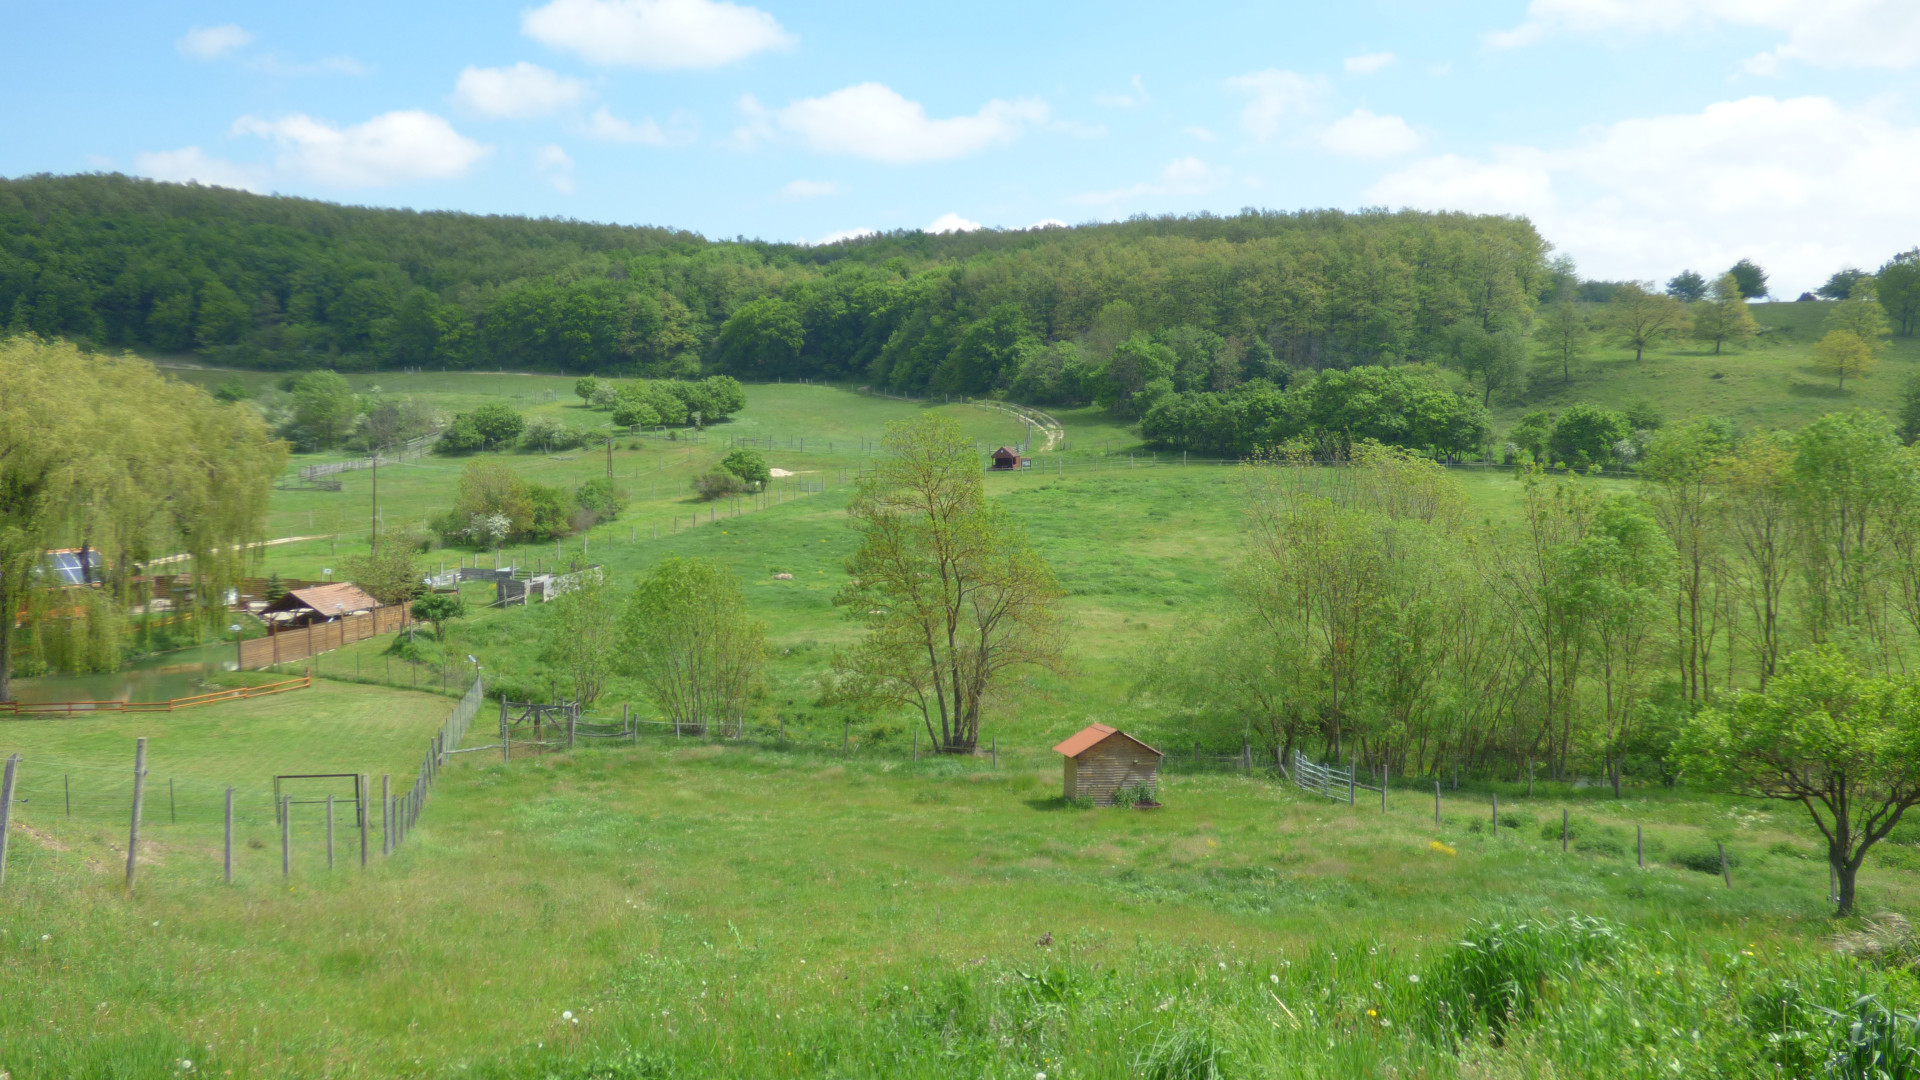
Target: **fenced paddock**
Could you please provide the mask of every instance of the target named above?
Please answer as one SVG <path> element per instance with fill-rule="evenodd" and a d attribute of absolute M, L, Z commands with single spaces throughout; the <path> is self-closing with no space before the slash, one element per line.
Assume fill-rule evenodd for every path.
<path fill-rule="evenodd" d="M 418 819 L 445 756 L 432 756 L 462 735 L 481 698 L 472 688 L 461 700 L 315 680 L 309 690 L 164 715 L 104 713 L 80 723 L 0 723 L 0 761 L 18 754 L 7 877 L 9 884 L 87 871 L 120 873 L 124 865 L 133 801 L 136 738 L 147 738 L 138 873 L 174 881 L 221 882 L 227 791 L 233 792 L 235 881 L 279 880 L 281 873 L 280 832 L 273 778 L 286 774 L 341 773 L 363 776 L 372 855 L 382 851 L 384 805 L 397 843 Z M 287 822 L 291 850 L 287 868 L 294 877 L 326 871 L 326 794 L 334 794 L 335 868 L 358 866 L 358 836 L 351 780 L 282 786 L 291 799 Z M 389 802 L 380 799 L 382 776 L 388 777 Z"/>
<path fill-rule="evenodd" d="M 312 685 L 311 676 L 303 674 L 299 677 L 256 686 L 245 686 L 160 701 L 139 702 L 135 701 L 0 702 L 0 714 L 17 718 L 45 718 L 82 716 L 99 713 L 141 713 L 172 712 L 186 708 L 223 702 L 248 700 L 308 688 Z"/>

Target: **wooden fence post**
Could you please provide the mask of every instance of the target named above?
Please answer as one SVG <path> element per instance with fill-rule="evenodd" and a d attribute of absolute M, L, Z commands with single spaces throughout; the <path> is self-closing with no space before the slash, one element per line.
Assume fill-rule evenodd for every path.
<path fill-rule="evenodd" d="M 136 865 L 142 802 L 146 772 L 146 738 L 139 737 L 136 744 L 136 758 L 134 776 L 134 787 L 125 878 L 127 887 L 131 890 L 135 880 Z"/>
<path fill-rule="evenodd" d="M 1569 813 L 1567 809 L 1563 807 L 1562 838 L 1562 849 L 1564 854 L 1568 851 L 1569 831 Z"/>
<path fill-rule="evenodd" d="M 233 801 L 233 788 L 229 785 L 225 790 L 224 806 L 223 855 L 223 876 L 226 883 L 231 885 L 232 879 Z"/>
<path fill-rule="evenodd" d="M 1356 781 L 1355 774 L 1357 763 L 1357 756 L 1350 756 L 1349 775 L 1349 807 L 1353 806 L 1355 802 Z"/>
<path fill-rule="evenodd" d="M 993 765 L 997 767 L 997 733 L 990 738 L 990 750 Z"/>
<path fill-rule="evenodd" d="M 575 732 L 577 717 L 577 710 L 570 710 L 567 719 L 567 749 L 573 750 L 575 739 Z"/>
<path fill-rule="evenodd" d="M 1243 734 L 1243 750 L 1242 754 L 1243 774 L 1251 776 L 1251 765 L 1250 744 L 1247 738 Z"/>
<path fill-rule="evenodd" d="M 359 832 L 360 864 L 363 869 L 368 865 L 369 817 L 369 783 L 370 777 L 366 774 L 360 774 L 357 778 L 356 807 L 357 822 Z"/>
<path fill-rule="evenodd" d="M 1644 869 L 1645 865 L 1644 854 L 1644 843 L 1643 826 L 1636 823 L 1636 842 L 1637 864 L 1639 868 Z"/>
<path fill-rule="evenodd" d="M 392 807 L 390 787 L 391 778 L 390 774 L 382 774 L 382 824 L 383 856 L 390 856 L 392 852 Z"/>
<path fill-rule="evenodd" d="M 1434 784 L 1435 794 L 1435 809 L 1434 813 L 1436 828 L 1442 825 L 1441 811 L 1441 786 L 1440 781 L 1436 779 Z"/>
<path fill-rule="evenodd" d="M 326 849 L 328 870 L 333 871 L 335 864 L 335 858 L 334 801 L 334 797 L 330 792 L 326 798 L 325 808 L 326 822 Z"/>
<path fill-rule="evenodd" d="M 1491 833 L 1497 835 L 1499 825 L 1498 802 L 1497 792 L 1493 792 L 1491 796 L 1492 804 L 1492 810 Z"/>
<path fill-rule="evenodd" d="M 4 779 L 0 779 L 0 884 L 4 884 L 11 813 L 19 756 L 13 753 L 6 761 L 4 771 Z"/>
<path fill-rule="evenodd" d="M 1723 842 L 1717 842 L 1723 879 L 1727 888 L 1731 888 L 1730 870 L 1727 856 L 1725 851 Z"/>
<path fill-rule="evenodd" d="M 281 810 L 281 832 L 283 880 L 290 878 L 290 796 L 283 796 Z"/>
<path fill-rule="evenodd" d="M 1389 763 L 1390 759 L 1383 757 L 1380 779 L 1381 789 L 1381 808 L 1384 814 L 1388 808 L 1388 801 L 1387 792 L 1390 767 Z"/>
<path fill-rule="evenodd" d="M 912 754 L 912 761 L 917 763 L 918 737 L 919 730 L 916 726 L 914 730 L 914 736 Z"/>
<path fill-rule="evenodd" d="M 1527 765 L 1527 782 L 1526 795 L 1529 799 L 1533 796 L 1534 780 L 1534 761 L 1529 757 Z"/>

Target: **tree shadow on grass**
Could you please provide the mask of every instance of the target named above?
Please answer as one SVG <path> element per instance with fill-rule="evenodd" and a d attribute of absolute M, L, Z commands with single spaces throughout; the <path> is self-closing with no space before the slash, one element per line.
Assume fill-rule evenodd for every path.
<path fill-rule="evenodd" d="M 1831 400 L 1852 397 L 1851 393 L 1831 384 L 1804 382 L 1798 379 L 1790 379 L 1787 389 L 1791 396 L 1827 399 Z"/>
<path fill-rule="evenodd" d="M 1029 808 L 1039 811 L 1087 810 L 1093 809 L 1093 801 L 1086 799 L 1068 799 L 1062 796 L 1057 795 L 1048 797 L 1039 797 L 1023 800 Z"/>

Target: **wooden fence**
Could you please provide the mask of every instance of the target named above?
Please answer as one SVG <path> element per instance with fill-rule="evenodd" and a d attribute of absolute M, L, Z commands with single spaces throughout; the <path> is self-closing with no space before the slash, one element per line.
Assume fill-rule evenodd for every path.
<path fill-rule="evenodd" d="M 410 603 L 380 607 L 368 612 L 270 634 L 266 637 L 241 641 L 237 648 L 238 666 L 242 671 L 270 667 L 275 664 L 296 661 L 359 641 L 404 629 L 410 621 Z"/>
<path fill-rule="evenodd" d="M 126 701 L 0 702 L 0 715 L 22 716 L 51 716 L 106 712 L 137 713 L 172 712 L 179 709 L 219 702 L 268 696 L 311 686 L 311 676 L 301 677 L 253 687 L 242 687 L 162 701 L 142 702 Z"/>
<path fill-rule="evenodd" d="M 1383 795 L 1382 787 L 1357 784 L 1354 765 L 1350 763 L 1346 768 L 1316 764 L 1296 750 L 1292 775 L 1295 784 L 1305 790 L 1338 801 L 1354 803 L 1356 791 L 1363 790 Z"/>

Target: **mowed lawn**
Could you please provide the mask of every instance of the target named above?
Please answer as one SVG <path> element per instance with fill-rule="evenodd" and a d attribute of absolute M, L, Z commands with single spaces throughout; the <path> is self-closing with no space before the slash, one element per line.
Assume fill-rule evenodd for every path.
<path fill-rule="evenodd" d="M 925 1013 L 988 1007 L 988 997 L 1054 978 L 1069 996 L 1042 1027 L 969 1044 L 967 1074 L 1121 1076 L 1174 1002 L 1248 1020 L 1248 1039 L 1294 1038 L 1266 990 L 1328 1010 L 1323 1066 L 1351 1054 L 1378 1066 L 1427 1053 L 1337 1021 L 1316 980 L 1353 979 L 1360 1008 L 1401 1009 L 1408 975 L 1473 917 L 1590 913 L 1673 935 L 1688 949 L 1813 956 L 1826 948 L 1825 869 L 1790 809 L 1632 792 L 1618 803 L 1595 789 L 1502 793 L 1508 826 L 1489 832 L 1485 792 L 1448 794 L 1436 827 L 1431 792 L 1396 790 L 1391 807 L 1331 803 L 1262 778 L 1171 772 L 1160 811 L 1074 810 L 1057 803 L 1058 768 L 1042 745 L 1011 748 L 1000 766 L 863 753 L 853 757 L 657 740 L 506 764 L 485 753 L 456 758 L 402 852 L 365 870 L 303 862 L 284 885 L 270 846 L 231 887 L 175 852 L 126 895 L 116 866 L 50 827 L 18 837 L 0 916 L 0 1067 L 16 1078 L 103 1076 L 216 1076 L 848 1076 L 953 1075 L 952 1033 Z M 1877 860 L 1863 878 L 1868 905 L 1901 908 L 1920 897 L 1915 875 Z M 1676 864 L 1719 841 L 1740 860 L 1733 883 Z M 630 1049 L 647 1068 L 594 1073 L 585 1064 Z M 1634 825 L 1646 826 L 1650 869 L 1635 868 Z M 1560 852 L 1560 809 L 1569 809 L 1579 846 Z M 1073 992 L 1111 1012 L 1074 1021 Z M 1455 1075 L 1443 1054 L 1428 1075 Z"/>

